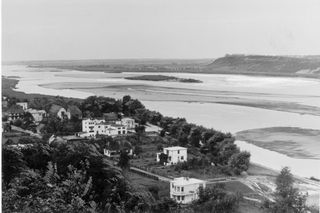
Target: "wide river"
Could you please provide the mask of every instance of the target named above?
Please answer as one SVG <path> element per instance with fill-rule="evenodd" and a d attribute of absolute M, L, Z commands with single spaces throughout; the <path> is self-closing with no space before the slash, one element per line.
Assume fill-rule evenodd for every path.
<path fill-rule="evenodd" d="M 177 77 L 198 79 L 203 83 L 157 82 L 128 80 L 124 77 L 142 75 L 142 73 L 119 73 L 90 72 L 49 68 L 31 68 L 19 65 L 2 66 L 2 75 L 20 80 L 16 90 L 28 93 L 37 93 L 70 97 L 84 98 L 93 95 L 101 95 L 118 98 L 128 94 L 142 101 L 147 108 L 158 111 L 165 115 L 177 117 L 184 117 L 189 121 L 194 123 L 226 132 L 235 133 L 239 131 L 257 128 L 272 127 L 297 127 L 309 129 L 320 129 L 320 118 L 317 114 L 320 108 L 320 79 L 278 77 L 268 77 L 237 75 L 195 74 L 177 73 L 163 74 Z M 241 149 L 250 151 L 252 161 L 280 171 L 283 166 L 289 166 L 294 174 L 306 177 L 314 176 L 320 178 L 320 160 L 306 159 L 295 159 L 282 154 L 261 148 L 243 141 L 236 141 Z M 259 106 L 252 107 L 251 103 L 259 103 Z M 143 73 L 144 74 L 160 74 L 158 73 Z"/>

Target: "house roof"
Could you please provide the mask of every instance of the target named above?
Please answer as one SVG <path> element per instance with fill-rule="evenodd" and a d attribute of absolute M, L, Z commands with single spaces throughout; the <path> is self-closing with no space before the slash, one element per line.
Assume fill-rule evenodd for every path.
<path fill-rule="evenodd" d="M 187 150 L 187 148 L 179 146 L 174 146 L 172 147 L 167 147 L 162 149 L 172 151 L 179 150 Z"/>
<path fill-rule="evenodd" d="M 103 113 L 103 116 L 106 121 L 113 121 L 118 120 L 118 116 L 117 113 L 113 112 L 109 113 Z"/>
<path fill-rule="evenodd" d="M 77 116 L 82 115 L 82 112 L 77 106 L 73 105 L 69 105 L 71 106 L 68 106 L 68 110 L 66 111 L 70 112 L 71 116 Z"/>
<path fill-rule="evenodd" d="M 60 109 L 64 107 L 54 104 L 50 107 L 49 113 L 52 114 L 57 114 Z"/>
<path fill-rule="evenodd" d="M 202 184 L 207 182 L 204 180 L 202 180 L 194 178 L 182 177 L 178 177 L 180 178 L 173 178 L 175 179 L 170 182 L 173 183 L 175 185 L 183 186 L 185 185 L 198 184 Z"/>
<path fill-rule="evenodd" d="M 24 112 L 24 111 L 21 106 L 17 105 L 14 105 L 10 107 L 6 112 L 12 114 L 10 113 L 15 114 L 23 114 Z"/>

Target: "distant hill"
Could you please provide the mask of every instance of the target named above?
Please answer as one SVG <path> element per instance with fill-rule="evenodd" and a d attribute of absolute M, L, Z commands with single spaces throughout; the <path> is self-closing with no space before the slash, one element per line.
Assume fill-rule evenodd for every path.
<path fill-rule="evenodd" d="M 320 77 L 320 56 L 272 56 L 250 55 L 226 55 L 225 57 L 219 58 L 215 60 L 211 63 L 207 65 L 206 70 L 215 73 L 227 73 L 252 74 L 275 75 L 293 75 L 311 77 Z"/>

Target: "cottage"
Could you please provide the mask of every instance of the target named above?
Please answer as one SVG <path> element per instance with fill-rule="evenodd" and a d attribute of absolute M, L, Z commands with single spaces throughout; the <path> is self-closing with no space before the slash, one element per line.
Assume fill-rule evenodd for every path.
<path fill-rule="evenodd" d="M 182 162 L 187 161 L 187 148 L 178 146 L 173 146 L 175 147 L 168 147 L 163 149 L 163 153 L 167 155 L 167 163 L 164 164 L 166 165 L 171 165 L 179 163 L 177 162 Z M 160 154 L 162 153 L 157 153 L 157 162 L 160 162 Z"/>
<path fill-rule="evenodd" d="M 199 197 L 199 187 L 201 187 L 205 188 L 206 186 L 206 181 L 198 179 L 185 177 L 181 177 L 179 178 L 173 178 L 175 179 L 170 182 L 170 198 L 174 199 L 175 201 L 179 203 L 186 204 L 198 199 Z"/>

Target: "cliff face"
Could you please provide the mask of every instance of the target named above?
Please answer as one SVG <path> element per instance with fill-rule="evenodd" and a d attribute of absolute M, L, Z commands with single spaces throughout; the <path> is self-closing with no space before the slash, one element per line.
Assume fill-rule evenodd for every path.
<path fill-rule="evenodd" d="M 226 55 L 225 57 L 219 58 L 212 62 L 211 64 L 207 65 L 207 69 L 214 71 L 212 72 L 247 73 L 255 74 L 294 75 L 308 75 L 316 77 L 320 77 L 320 56 L 304 57 L 269 56 L 249 55 Z"/>

